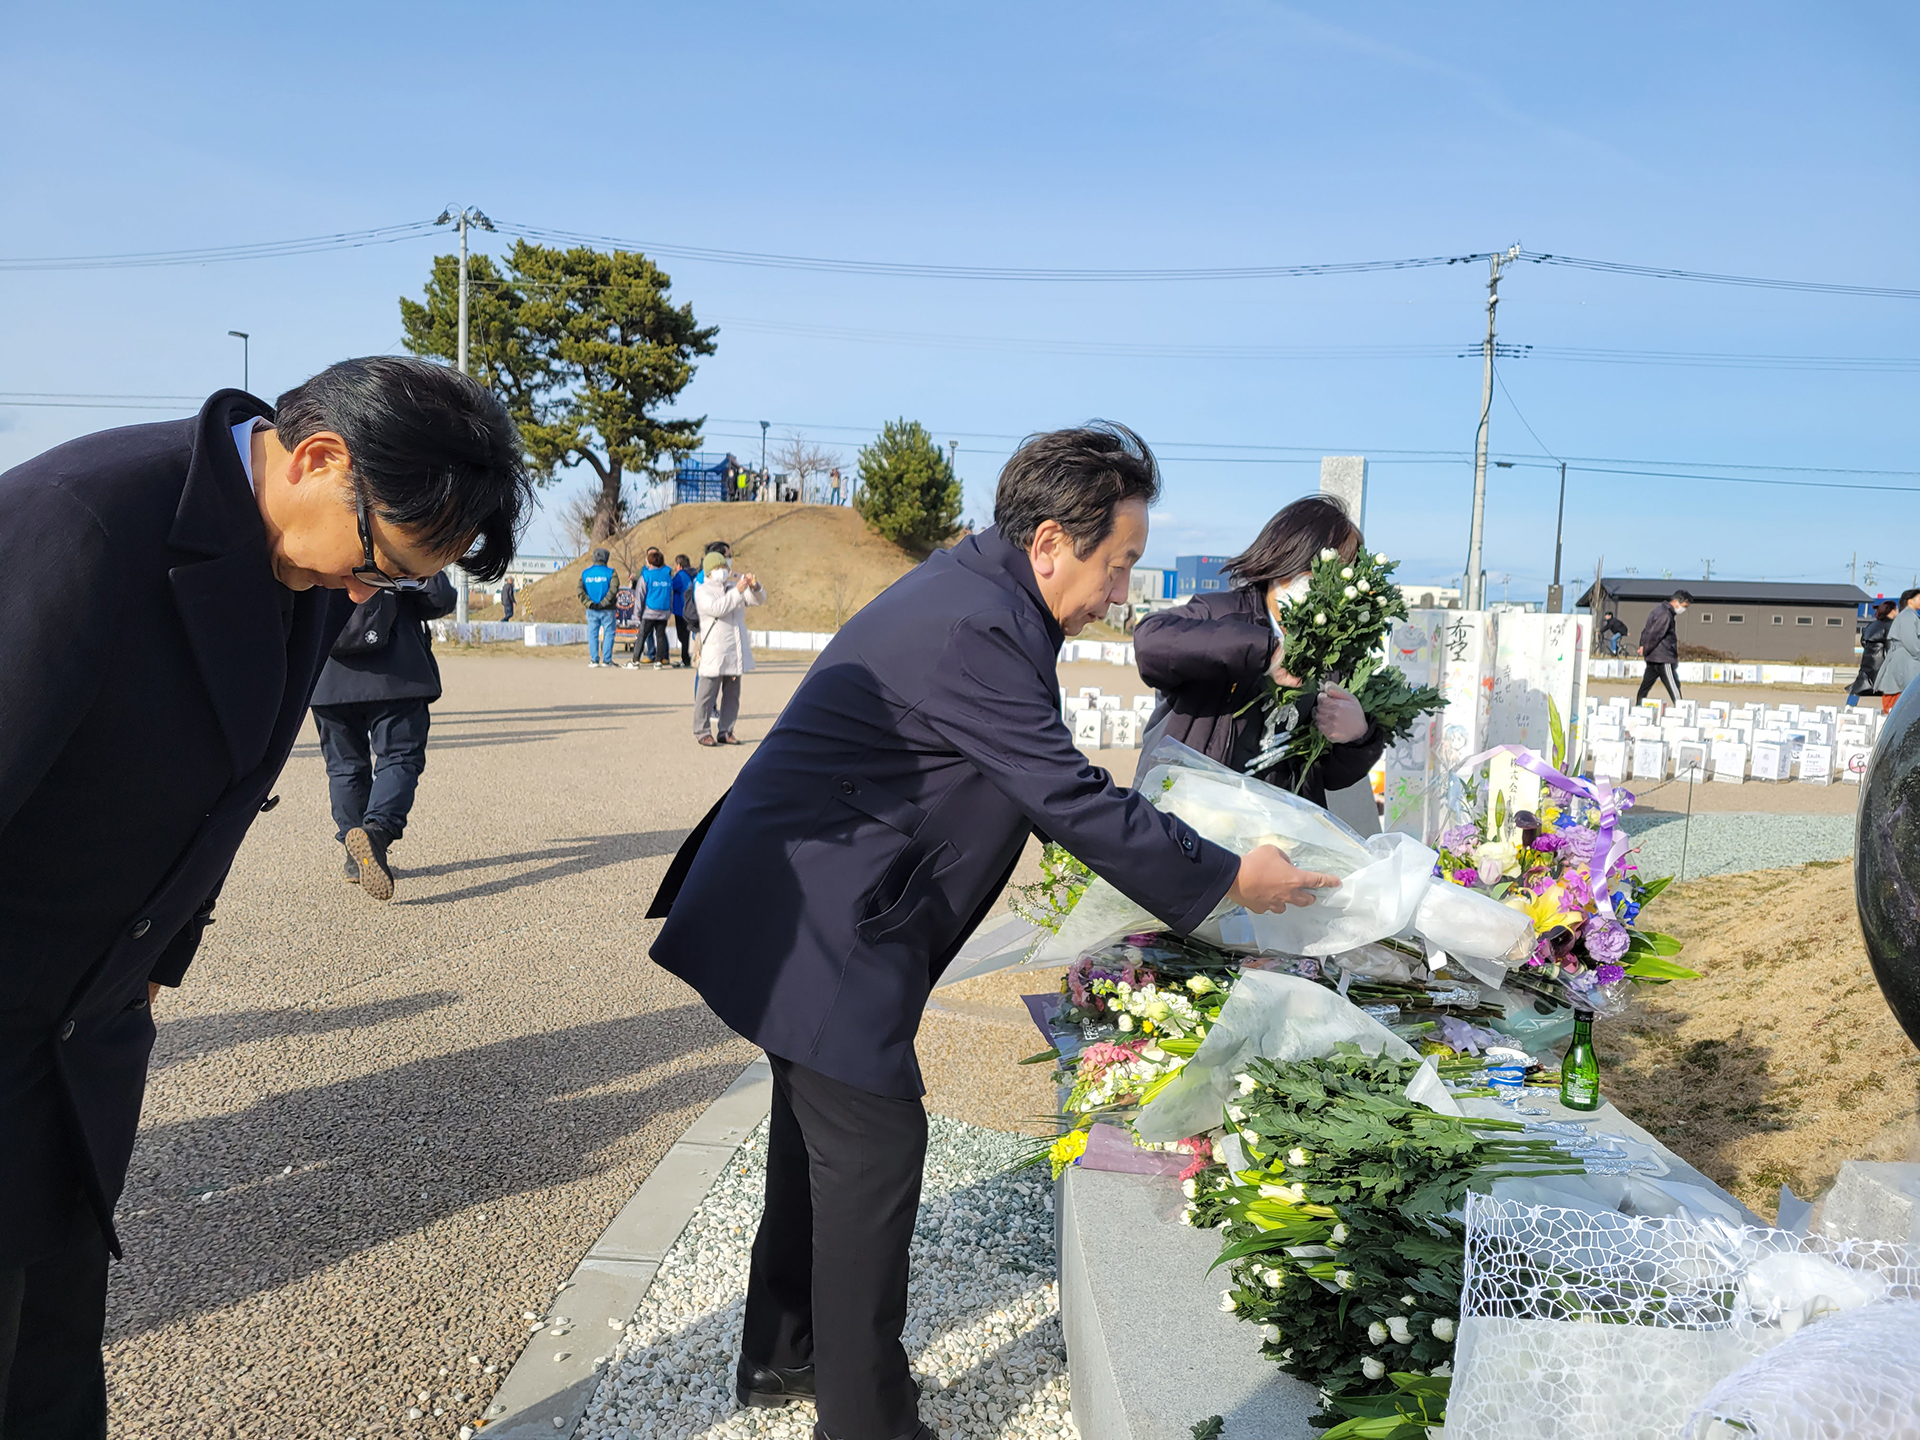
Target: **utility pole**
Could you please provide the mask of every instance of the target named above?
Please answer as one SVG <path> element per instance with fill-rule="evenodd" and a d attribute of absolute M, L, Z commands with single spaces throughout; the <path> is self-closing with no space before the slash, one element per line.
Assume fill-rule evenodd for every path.
<path fill-rule="evenodd" d="M 229 336 L 242 339 L 243 343 L 243 382 L 242 389 L 250 392 L 250 333 L 236 330 L 229 330 Z"/>
<path fill-rule="evenodd" d="M 1485 598 L 1485 578 L 1482 572 L 1482 558 L 1485 503 L 1485 482 L 1495 346 L 1495 323 L 1498 298 L 1497 289 L 1503 263 L 1517 261 L 1519 248 L 1516 244 L 1507 252 L 1490 256 L 1489 298 L 1487 304 L 1487 328 L 1483 354 L 1483 401 L 1476 442 L 1471 530 L 1467 566 L 1467 586 L 1466 609 L 1483 610 Z"/>
<path fill-rule="evenodd" d="M 956 438 L 949 441 L 950 459 L 950 469 L 957 478 L 957 453 L 958 443 Z"/>
<path fill-rule="evenodd" d="M 763 492 L 769 500 L 773 499 L 773 489 L 767 467 L 767 434 L 770 423 L 762 419 L 759 423 L 762 433 L 762 461 L 760 469 Z"/>
<path fill-rule="evenodd" d="M 1703 561 L 1704 570 L 1703 581 L 1711 581 L 1714 561 L 1712 558 L 1704 558 Z"/>
<path fill-rule="evenodd" d="M 1556 523 L 1556 537 L 1553 579 L 1549 592 L 1547 609 L 1549 613 L 1557 614 L 1564 613 L 1561 573 L 1562 545 L 1567 462 L 1560 462 L 1560 478 L 1559 501 Z"/>
<path fill-rule="evenodd" d="M 456 367 L 462 374 L 469 374 L 469 273 L 468 230 L 470 226 L 492 232 L 495 225 L 476 207 L 449 207 L 436 219 L 436 224 L 455 224 L 459 235 L 457 354 Z M 456 591 L 455 622 L 463 626 L 469 622 L 469 587 L 465 573 L 454 575 L 455 566 L 450 566 L 446 572 Z"/>
<path fill-rule="evenodd" d="M 1856 579 L 1857 551 L 1852 554 L 1849 564 L 1849 582 L 1854 583 Z"/>

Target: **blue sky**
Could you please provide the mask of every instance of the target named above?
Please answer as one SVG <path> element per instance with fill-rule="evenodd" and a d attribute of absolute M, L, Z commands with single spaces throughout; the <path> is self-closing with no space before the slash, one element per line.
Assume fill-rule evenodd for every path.
<path fill-rule="evenodd" d="M 12 7 L 0 63 L 2 257 L 93 254 L 273 240 L 429 219 L 450 201 L 480 205 L 497 221 L 671 244 L 888 261 L 1058 268 L 1175 268 L 1304 263 L 1526 250 L 1747 275 L 1914 287 L 1920 246 L 1920 21 L 1895 5 L 1623 5 L 1486 13 L 1428 5 L 496 5 L 350 4 L 319 9 L 249 5 Z M 1165 454 L 1167 483 L 1148 558 L 1237 549 L 1278 505 L 1316 484 L 1319 453 L 1370 455 L 1369 537 L 1419 582 L 1449 582 L 1465 560 L 1485 265 L 1315 278 L 1140 284 L 1011 283 L 829 274 L 672 260 L 673 292 L 722 329 L 682 406 L 707 417 L 711 448 L 756 453 L 759 418 L 850 452 L 886 419 L 905 414 L 959 445 L 970 515 L 983 519 L 1013 436 L 1101 415 L 1135 425 Z M 1566 571 L 1616 570 L 1839 581 L 1856 553 L 1891 588 L 1920 570 L 1917 370 L 1590 362 L 1535 357 L 1504 362 L 1494 400 L 1490 488 L 1486 567 L 1516 598 L 1540 595 L 1552 565 L 1555 457 L 1569 458 Z M 399 348 L 398 295 L 418 293 L 436 244 L 418 240 L 304 257 L 184 268 L 0 272 L 0 395 L 193 396 L 239 380 L 237 329 L 252 331 L 252 386 L 269 396 L 337 357 Z M 1501 341 L 1560 349 L 1914 360 L 1920 302 L 1692 284 L 1521 264 L 1502 282 Z M 0 403 L 0 466 L 76 434 L 167 414 L 155 411 Z M 1880 492 L 1599 473 L 1634 470 L 1894 487 Z M 1457 347 L 1470 357 L 1392 354 L 1407 346 Z M 1191 355 L 1264 346 L 1262 357 Z M 543 518 L 527 548 L 555 544 Z"/>

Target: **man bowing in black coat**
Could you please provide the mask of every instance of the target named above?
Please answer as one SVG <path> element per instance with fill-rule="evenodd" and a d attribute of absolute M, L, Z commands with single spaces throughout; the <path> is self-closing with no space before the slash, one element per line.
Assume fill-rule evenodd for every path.
<path fill-rule="evenodd" d="M 694 986 L 723 1021 L 767 1051 L 775 1078 L 765 1207 L 753 1254 L 736 1393 L 743 1405 L 775 1405 L 814 1396 L 823 1440 L 903 1440 L 926 1435 L 901 1338 L 906 1313 L 908 1259 L 927 1137 L 914 1039 L 930 988 L 1005 885 L 1030 833 L 1049 836 L 1179 932 L 1194 928 L 1227 896 L 1263 912 L 1311 902 L 1311 888 L 1338 884 L 1332 877 L 1297 870 L 1270 845 L 1240 859 L 1111 781 L 1076 749 L 1060 714 L 1055 662 L 1062 640 L 1125 599 L 1131 569 L 1143 553 L 1160 480 L 1152 454 L 1131 430 L 1104 425 L 1034 436 L 1019 448 L 1000 476 L 993 527 L 929 559 L 852 618 L 824 651 L 733 787 L 680 850 L 649 913 L 667 917 L 651 956 Z"/>
<path fill-rule="evenodd" d="M 149 1008 L 161 987 L 181 984 L 237 849 L 297 738 L 315 680 L 348 608 L 331 594 L 413 589 L 456 559 L 485 579 L 504 574 L 530 494 L 517 431 L 501 403 L 458 372 L 421 361 L 382 357 L 338 363 L 268 405 L 238 390 L 215 393 L 195 418 L 112 430 L 72 441 L 0 475 L 0 559 L 7 623 L 0 627 L 0 1230 L 0 1435 L 99 1440 L 106 1428 L 102 1340 L 108 1252 L 119 1253 L 112 1219 L 135 1139 L 154 1027 Z"/>

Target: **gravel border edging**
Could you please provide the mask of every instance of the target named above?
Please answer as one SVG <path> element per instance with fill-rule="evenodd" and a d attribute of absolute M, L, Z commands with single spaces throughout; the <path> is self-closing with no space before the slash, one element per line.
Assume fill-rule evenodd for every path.
<path fill-rule="evenodd" d="M 525 1347 L 488 1407 L 481 1435 L 490 1440 L 555 1440 L 573 1435 L 600 1383 L 607 1354 L 588 1354 L 596 1347 L 610 1353 L 620 1340 L 613 1327 L 630 1321 L 665 1256 L 697 1210 L 727 1160 L 770 1111 L 771 1069 L 763 1055 L 749 1064 L 723 1094 L 710 1104 L 676 1141 L 585 1255 Z M 552 1340 L 559 1340 L 558 1350 L 545 1349 Z"/>

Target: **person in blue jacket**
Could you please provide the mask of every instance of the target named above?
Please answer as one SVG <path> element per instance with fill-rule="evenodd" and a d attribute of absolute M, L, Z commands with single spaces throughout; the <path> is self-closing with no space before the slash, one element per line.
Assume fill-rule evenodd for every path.
<path fill-rule="evenodd" d="M 671 610 L 681 657 L 677 668 L 691 668 L 690 643 L 690 628 L 685 608 L 687 594 L 699 581 L 699 577 L 691 568 L 689 557 L 685 554 L 677 554 L 671 581 Z"/>
<path fill-rule="evenodd" d="M 1228 896 L 1256 912 L 1306 904 L 1335 878 L 1296 869 L 1274 845 L 1238 857 L 1090 764 L 1061 719 L 1055 661 L 1063 640 L 1125 599 L 1132 567 L 1143 553 L 1160 474 L 1147 445 L 1123 426 L 1098 425 L 1030 437 L 1001 472 L 993 527 L 938 551 L 854 616 L 821 654 L 732 787 L 683 844 L 648 912 L 666 918 L 650 956 L 693 986 L 726 1024 L 767 1051 L 774 1078 L 764 1213 L 753 1249 L 735 1397 L 748 1406 L 816 1399 L 816 1440 L 929 1440 L 901 1337 L 908 1305 L 908 1263 L 928 1134 L 914 1040 L 930 989 L 1006 884 L 1030 834 L 1043 832 L 1181 934 L 1193 929 Z"/>
<path fill-rule="evenodd" d="M 673 613 L 673 572 L 666 565 L 663 553 L 656 547 L 646 551 L 645 564 L 636 577 L 640 635 L 635 644 L 634 657 L 627 668 L 640 669 L 643 657 L 658 671 L 668 668 L 667 624 Z"/>
<path fill-rule="evenodd" d="M 615 645 L 615 615 L 619 589 L 617 573 L 608 565 L 609 551 L 601 547 L 593 552 L 593 563 L 582 571 L 579 583 L 579 596 L 586 609 L 590 668 L 612 667 Z"/>

